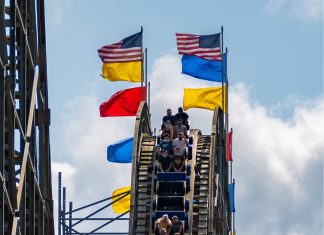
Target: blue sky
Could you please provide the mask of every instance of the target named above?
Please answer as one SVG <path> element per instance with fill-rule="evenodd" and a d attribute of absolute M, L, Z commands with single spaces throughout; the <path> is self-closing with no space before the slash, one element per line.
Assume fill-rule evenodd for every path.
<path fill-rule="evenodd" d="M 322 20 L 312 21 L 306 21 L 297 17 L 287 9 L 292 3 L 287 2 L 288 6 L 271 13 L 265 9 L 266 1 L 254 1 L 237 3 L 221 1 L 206 1 L 202 4 L 194 1 L 159 2 L 143 1 L 91 1 L 62 1 L 60 19 L 51 23 L 52 10 L 47 13 L 47 35 L 49 59 L 50 89 L 54 90 L 59 89 L 68 95 L 60 99 L 69 98 L 74 94 L 68 89 L 75 89 L 79 92 L 87 92 L 84 84 L 100 79 L 100 61 L 97 55 L 96 50 L 103 45 L 115 42 L 139 30 L 140 26 L 144 26 L 144 46 L 148 48 L 149 54 L 149 72 L 154 59 L 166 53 L 177 53 L 174 33 L 183 32 L 202 34 L 209 34 L 219 32 L 222 24 L 225 29 L 225 43 L 228 47 L 230 52 L 229 61 L 229 78 L 231 83 L 244 82 L 253 86 L 253 93 L 258 100 L 265 104 L 271 104 L 280 100 L 292 93 L 302 97 L 315 96 L 322 93 Z M 102 93 L 115 90 L 121 84 L 100 83 Z"/>
<path fill-rule="evenodd" d="M 322 153 L 320 149 L 323 133 L 316 128 L 323 123 L 322 113 L 323 75 L 323 23 L 322 16 L 323 8 L 321 0 L 264 0 L 243 2 L 225 1 L 151 1 L 147 0 L 135 1 L 99 0 L 95 1 L 77 0 L 48 0 L 46 8 L 48 71 L 50 105 L 52 112 L 51 140 L 52 144 L 52 155 L 56 172 L 62 170 L 71 189 L 71 197 L 79 196 L 77 200 L 81 204 L 92 199 L 88 197 L 91 190 L 101 190 L 98 186 L 87 189 L 85 193 L 76 193 L 83 183 L 92 183 L 89 175 L 81 183 L 77 176 L 87 171 L 86 165 L 94 159 L 100 159 L 101 165 L 94 165 L 88 169 L 96 169 L 108 178 L 110 173 L 119 171 L 105 162 L 105 146 L 112 142 L 132 134 L 134 120 L 130 118 L 120 119 L 98 119 L 98 105 L 117 91 L 135 85 L 121 82 L 113 83 L 105 81 L 100 77 L 101 63 L 96 50 L 104 45 L 114 43 L 140 30 L 140 26 L 144 26 L 144 46 L 148 48 L 149 55 L 148 60 L 149 79 L 152 83 L 152 123 L 157 126 L 168 105 L 175 109 L 181 102 L 182 92 L 180 86 L 201 86 L 202 84 L 189 77 L 180 75 L 180 58 L 177 54 L 175 36 L 175 32 L 202 34 L 218 33 L 224 25 L 224 43 L 229 49 L 228 73 L 233 96 L 231 122 L 237 131 L 237 145 L 232 146 L 239 158 L 248 160 L 235 162 L 234 174 L 243 187 L 238 186 L 238 214 L 237 225 L 242 234 L 252 234 L 256 231 L 269 231 L 263 234 L 306 234 L 310 227 L 319 229 L 322 218 L 316 218 L 312 225 L 303 224 L 304 218 L 280 219 L 280 211 L 275 209 L 277 197 L 268 197 L 269 207 L 256 203 L 255 207 L 247 208 L 242 205 L 247 202 L 260 201 L 255 190 L 264 190 L 259 195 L 265 195 L 271 192 L 273 185 L 262 181 L 254 183 L 259 187 L 247 189 L 252 179 L 263 174 L 250 175 L 248 163 L 255 164 L 256 168 L 269 168 L 268 177 L 278 176 L 278 194 L 294 181 L 297 186 L 290 189 L 296 211 L 287 212 L 290 217 L 313 208 L 295 195 L 298 184 L 307 180 L 301 175 L 310 170 L 308 163 L 312 160 L 322 166 Z M 313 131 L 316 137 L 306 140 L 316 144 L 305 144 L 296 155 L 296 162 L 290 167 L 283 167 L 297 147 L 286 139 L 302 135 L 306 129 Z M 269 213 L 273 219 L 264 218 L 259 227 L 248 226 L 244 221 L 252 212 L 261 208 Z M 244 136 L 246 132 L 260 134 L 262 138 L 268 138 L 268 142 L 260 142 L 260 146 L 266 153 L 260 153 L 256 143 L 241 144 L 239 137 Z M 211 126 L 203 124 L 205 119 L 200 120 L 197 109 L 189 112 L 196 127 L 206 131 Z M 117 186 L 128 183 L 126 176 L 115 184 L 106 186 L 106 192 L 99 193 L 103 197 Z M 323 182 L 321 177 L 305 190 L 305 198 L 316 191 L 316 185 Z M 276 172 L 270 169 L 274 162 L 267 160 L 278 157 Z M 313 173 L 315 177 L 321 175 L 322 168 L 318 167 Z M 282 133 L 288 134 L 280 144 L 275 141 L 281 138 Z M 301 137 L 295 140 L 297 145 L 306 141 Z M 266 155 L 265 161 L 258 162 L 259 155 Z M 320 202 L 321 194 L 311 200 Z M 119 129 L 113 125 L 126 125 Z M 317 208 L 316 216 L 323 210 Z M 280 148 L 281 144 L 292 149 Z M 317 158 L 306 157 L 311 153 Z M 248 189 L 253 193 L 245 194 Z M 301 227 L 296 226 L 300 220 Z M 84 145 L 90 145 L 83 150 Z M 128 169 L 126 165 L 120 168 Z M 306 167 L 300 171 L 302 165 Z M 272 130 L 278 128 L 276 133 Z"/>

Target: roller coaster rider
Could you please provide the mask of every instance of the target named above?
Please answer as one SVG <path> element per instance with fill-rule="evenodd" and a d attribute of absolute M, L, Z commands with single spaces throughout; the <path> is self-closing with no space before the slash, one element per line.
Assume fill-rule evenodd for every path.
<path fill-rule="evenodd" d="M 178 138 L 173 140 L 173 154 L 174 152 L 173 161 L 173 171 L 176 172 L 180 172 L 185 171 L 185 167 L 186 149 L 187 144 L 188 146 L 188 141 L 185 137 L 183 132 L 179 132 L 178 134 Z"/>
<path fill-rule="evenodd" d="M 179 132 L 178 134 L 178 138 L 174 139 L 173 142 L 173 152 L 175 156 L 185 156 L 186 154 L 186 146 L 188 145 L 188 141 L 185 137 L 183 132 Z"/>
<path fill-rule="evenodd" d="M 172 112 L 170 108 L 168 108 L 167 111 L 167 115 L 162 118 L 162 123 L 161 127 L 162 131 L 162 134 L 169 133 L 171 139 L 172 138 L 173 140 L 174 136 L 174 130 L 175 118 L 172 114 Z"/>
<path fill-rule="evenodd" d="M 156 223 L 155 221 L 155 234 L 158 235 L 169 235 L 171 229 L 172 223 L 167 214 L 165 214 L 162 217 L 162 218 L 157 219 Z"/>
<path fill-rule="evenodd" d="M 172 111 L 169 107 L 167 110 L 167 115 L 165 115 L 162 119 L 162 127 L 161 127 L 163 130 L 164 126 L 163 126 L 167 121 L 171 121 L 170 122 L 173 126 L 175 121 L 175 117 L 176 116 L 172 115 Z"/>
<path fill-rule="evenodd" d="M 165 149 L 161 149 L 161 156 L 160 154 L 158 158 L 159 164 L 159 171 L 162 172 L 168 172 L 172 169 L 173 165 L 173 163 L 171 155 L 169 155 L 167 150 Z"/>
<path fill-rule="evenodd" d="M 172 218 L 172 224 L 171 228 L 170 235 L 183 235 L 183 224 L 182 222 L 178 220 L 178 216 L 174 215 Z"/>
<path fill-rule="evenodd" d="M 186 138 L 188 138 L 187 129 L 187 128 L 184 124 L 183 126 L 183 122 L 182 119 L 178 119 L 176 122 L 176 125 L 174 127 L 175 136 L 178 136 L 180 132 L 183 132 Z"/>
<path fill-rule="evenodd" d="M 184 112 L 182 107 L 179 107 L 178 109 L 178 113 L 174 116 L 175 122 L 180 121 L 178 120 L 182 120 L 183 125 L 185 125 L 188 131 L 190 128 L 189 129 L 189 124 L 188 122 L 189 116 L 188 114 Z"/>
<path fill-rule="evenodd" d="M 173 145 L 173 140 L 170 139 L 169 133 L 166 133 L 162 135 L 162 140 L 159 145 L 157 149 L 158 156 L 159 154 L 160 156 L 161 149 L 165 149 L 167 150 L 169 155 L 173 155 L 173 149 L 172 151 L 173 146 L 172 143 Z"/>

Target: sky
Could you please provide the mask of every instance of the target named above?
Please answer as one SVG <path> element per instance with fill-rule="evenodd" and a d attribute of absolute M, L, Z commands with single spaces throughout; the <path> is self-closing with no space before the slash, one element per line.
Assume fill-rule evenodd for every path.
<path fill-rule="evenodd" d="M 233 144 L 233 174 L 236 180 L 236 229 L 239 234 L 296 235 L 317 234 L 323 230 L 323 154 L 324 132 L 323 71 L 323 4 L 321 0 L 257 0 L 245 2 L 209 0 L 201 1 L 186 0 L 153 2 L 148 0 L 133 1 L 101 0 L 46 0 L 46 20 L 49 102 L 51 109 L 51 144 L 53 187 L 54 200 L 57 198 L 57 172 L 63 171 L 63 183 L 67 188 L 68 201 L 72 200 L 76 207 L 110 196 L 113 190 L 130 184 L 130 165 L 108 163 L 106 159 L 106 149 L 109 144 L 133 135 L 135 117 L 111 118 L 99 118 L 98 106 L 119 90 L 137 85 L 123 82 L 109 82 L 100 78 L 101 63 L 96 50 L 104 45 L 111 44 L 139 31 L 142 25 L 144 29 L 144 47 L 148 48 L 148 77 L 151 84 L 151 110 L 153 127 L 158 127 L 167 107 L 171 107 L 175 111 L 182 103 L 183 87 L 212 87 L 213 83 L 195 79 L 181 74 L 181 57 L 177 54 L 175 33 L 214 34 L 224 27 L 224 43 L 229 49 L 228 62 L 230 127 L 234 129 Z M 189 109 L 191 127 L 201 129 L 203 133 L 210 134 L 212 110 Z M 113 224 L 111 229 L 125 231 L 125 223 Z M 81 225 L 80 230 L 88 228 Z"/>

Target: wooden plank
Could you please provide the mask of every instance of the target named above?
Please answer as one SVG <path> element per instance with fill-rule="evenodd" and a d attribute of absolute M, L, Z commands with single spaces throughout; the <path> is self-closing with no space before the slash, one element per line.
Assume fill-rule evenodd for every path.
<path fill-rule="evenodd" d="M 139 178 L 139 182 L 140 180 L 139 185 L 141 184 L 142 185 L 144 183 L 148 184 L 147 183 L 147 177 L 142 176 L 140 177 Z"/>
<path fill-rule="evenodd" d="M 138 213 L 137 216 L 138 219 L 145 219 L 146 217 L 146 213 Z"/>
<path fill-rule="evenodd" d="M 28 162 L 29 156 L 29 149 L 30 143 L 31 142 L 27 141 L 26 142 L 24 149 L 20 176 L 18 189 L 17 194 L 17 207 L 16 209 L 20 211 L 22 194 L 24 184 L 26 175 L 26 170 Z M 30 107 L 27 125 L 26 138 L 26 139 L 30 138 L 33 124 L 33 121 L 35 109 L 36 95 L 36 91 L 38 84 L 38 78 L 39 78 L 38 74 L 35 69 L 32 91 L 32 94 L 30 103 Z M 20 217 L 14 217 L 13 223 L 12 226 L 12 235 L 14 235 L 17 233 L 18 219 Z M 41 191 L 40 195 L 42 199 Z"/>
<path fill-rule="evenodd" d="M 145 235 L 145 226 L 137 226 L 136 231 L 136 235 Z"/>
<path fill-rule="evenodd" d="M 203 210 L 199 210 L 199 215 L 205 214 L 209 214 L 208 213 L 207 209 L 201 209 Z"/>
<path fill-rule="evenodd" d="M 138 226 L 145 226 L 145 220 L 138 220 L 137 223 Z"/>
<path fill-rule="evenodd" d="M 202 185 L 208 185 L 209 183 L 209 181 L 207 180 L 202 180 L 201 178 L 200 183 Z"/>
<path fill-rule="evenodd" d="M 152 152 L 154 150 L 154 146 L 141 146 L 141 152 Z"/>
<path fill-rule="evenodd" d="M 138 202 L 138 206 L 146 206 L 147 203 L 145 202 L 147 201 L 141 200 Z"/>
<path fill-rule="evenodd" d="M 153 141 L 148 141 L 142 142 L 141 146 L 150 146 L 154 147 L 155 145 L 155 140 Z"/>
<path fill-rule="evenodd" d="M 141 200 L 146 200 L 147 196 L 148 195 L 140 193 L 138 196 L 138 199 Z"/>
<path fill-rule="evenodd" d="M 138 206 L 137 208 L 137 212 L 146 212 L 146 206 Z"/>
<path fill-rule="evenodd" d="M 202 185 L 200 188 L 200 193 L 207 193 L 208 191 L 208 185 Z"/>

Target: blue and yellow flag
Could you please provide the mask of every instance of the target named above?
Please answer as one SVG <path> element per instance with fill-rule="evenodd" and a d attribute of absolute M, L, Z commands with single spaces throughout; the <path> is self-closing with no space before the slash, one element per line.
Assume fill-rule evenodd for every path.
<path fill-rule="evenodd" d="M 104 46 L 98 50 L 99 57 L 100 57 L 103 63 L 102 70 L 102 78 L 112 81 L 120 81 L 137 82 L 141 82 L 142 78 L 142 31 L 123 39 L 116 43 L 109 45 Z"/>
<path fill-rule="evenodd" d="M 112 192 L 112 203 L 113 201 L 112 208 L 115 214 L 121 214 L 126 212 L 130 210 L 130 193 L 131 187 L 129 186 L 121 188 L 120 188 Z M 127 194 L 128 192 L 128 196 Z"/>
<path fill-rule="evenodd" d="M 223 87 L 212 87 L 208 88 L 185 88 L 184 90 L 183 105 L 184 110 L 186 110 L 192 108 L 201 108 L 205 109 L 214 110 L 218 106 L 226 113 L 227 111 L 223 109 L 223 103 L 226 104 L 226 99 L 225 95 L 226 89 L 224 86 L 224 93 L 223 95 L 222 88 Z M 224 103 L 222 99 L 222 98 L 224 97 Z"/>

